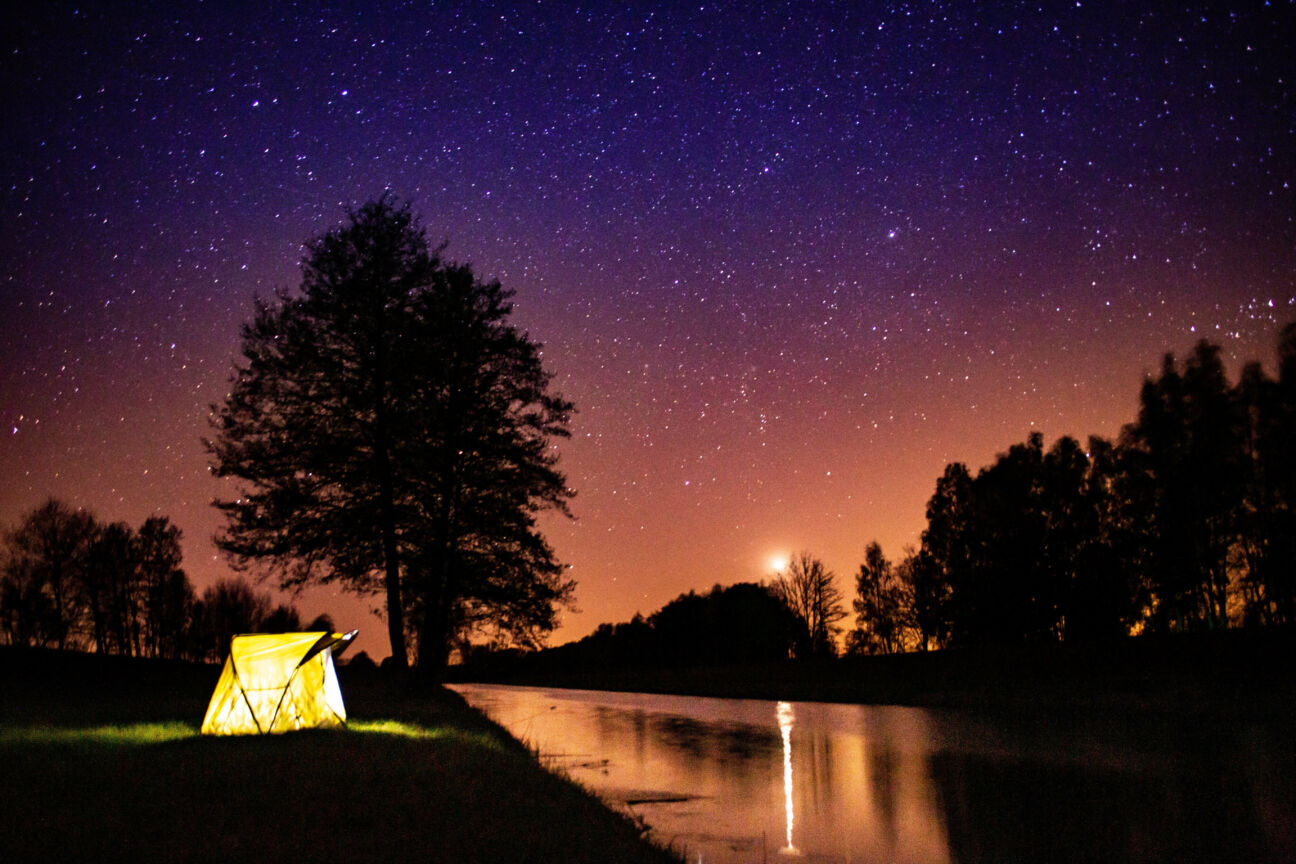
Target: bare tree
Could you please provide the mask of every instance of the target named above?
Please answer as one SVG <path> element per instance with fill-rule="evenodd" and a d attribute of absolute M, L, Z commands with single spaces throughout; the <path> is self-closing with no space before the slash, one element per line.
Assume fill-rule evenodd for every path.
<path fill-rule="evenodd" d="M 846 617 L 842 595 L 835 583 L 835 576 L 820 560 L 803 550 L 795 555 L 784 573 L 776 577 L 771 586 L 776 597 L 782 601 L 801 623 L 802 633 L 795 650 L 796 657 L 834 656 L 836 652 L 837 623 Z"/>
<path fill-rule="evenodd" d="M 145 592 L 145 611 L 142 623 L 142 652 L 147 655 L 175 659 L 183 656 L 188 647 L 186 641 L 196 597 L 192 584 L 182 567 L 181 532 L 166 516 L 151 516 L 143 523 L 136 536 L 137 544 L 136 553 Z"/>
<path fill-rule="evenodd" d="M 16 528 L 6 533 L 3 572 L 0 579 L 0 617 L 9 643 L 64 648 L 80 647 L 85 616 L 79 589 L 87 564 L 88 552 L 99 528 L 91 514 L 51 498 L 25 516 Z"/>

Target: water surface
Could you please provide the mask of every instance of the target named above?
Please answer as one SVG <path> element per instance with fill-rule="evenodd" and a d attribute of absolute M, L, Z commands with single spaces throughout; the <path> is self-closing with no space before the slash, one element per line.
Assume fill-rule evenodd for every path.
<path fill-rule="evenodd" d="M 993 718 L 912 708 L 723 699 L 482 685 L 456 685 L 454 689 L 535 750 L 544 761 L 649 825 L 652 837 L 685 852 L 689 861 L 716 864 L 786 860 L 847 862 L 1292 860 L 1296 815 L 1291 734 L 1256 724 L 1214 726 L 1199 719 L 1090 712 Z"/>

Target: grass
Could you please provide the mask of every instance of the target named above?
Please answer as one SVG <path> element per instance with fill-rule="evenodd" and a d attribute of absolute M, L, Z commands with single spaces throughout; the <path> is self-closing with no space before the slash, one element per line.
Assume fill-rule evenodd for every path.
<path fill-rule="evenodd" d="M 261 737 L 211 738 L 198 735 L 198 724 L 218 671 L 211 668 L 0 649 L 0 763 L 0 848 L 4 862 L 87 860 L 159 860 L 196 862 L 265 859 L 461 862 L 669 861 L 671 857 L 641 840 L 639 827 L 604 808 L 598 800 L 569 782 L 544 771 L 523 747 L 443 688 L 410 687 L 377 675 L 342 682 L 352 720 L 348 728 Z"/>
<path fill-rule="evenodd" d="M 194 737 L 198 732 L 192 725 L 180 722 L 165 723 L 145 723 L 79 727 L 56 727 L 47 725 L 0 727 L 0 746 L 80 745 L 91 746 L 137 746 L 175 741 Z"/>

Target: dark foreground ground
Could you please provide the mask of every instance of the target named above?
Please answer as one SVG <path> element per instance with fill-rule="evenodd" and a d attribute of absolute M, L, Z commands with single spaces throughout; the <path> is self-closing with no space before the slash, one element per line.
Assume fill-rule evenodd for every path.
<path fill-rule="evenodd" d="M 1296 630 L 1275 629 L 1136 638 L 1089 646 L 1019 646 L 758 665 L 692 668 L 611 668 L 561 669 L 546 665 L 543 656 L 451 670 L 452 680 L 603 690 L 778 700 L 914 706 L 996 713 L 1029 710 L 1109 709 L 1119 711 L 1228 714 L 1290 718 L 1296 707 Z"/>
<path fill-rule="evenodd" d="M 213 739 L 196 733 L 219 670 L 215 667 L 0 648 L 0 861 L 228 861 L 661 862 L 673 859 L 641 841 L 639 827 L 610 811 L 574 785 L 544 771 L 523 747 L 443 688 L 411 685 L 378 673 L 341 676 L 351 722 L 347 730 L 311 731 L 278 736 Z"/>

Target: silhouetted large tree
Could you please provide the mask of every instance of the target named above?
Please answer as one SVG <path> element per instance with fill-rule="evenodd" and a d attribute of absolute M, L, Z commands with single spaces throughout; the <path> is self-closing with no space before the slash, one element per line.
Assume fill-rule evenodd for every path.
<path fill-rule="evenodd" d="M 1225 377 L 1218 346 L 1202 341 L 1192 351 L 1181 374 L 1172 355 L 1166 354 L 1160 377 L 1147 379 L 1141 389 L 1138 421 L 1122 430 L 1122 441 L 1133 476 L 1127 490 L 1145 517 L 1145 576 L 1153 598 L 1152 623 L 1155 628 L 1224 627 L 1228 622 L 1229 554 L 1239 529 L 1246 474 L 1245 417 Z"/>
<path fill-rule="evenodd" d="M 1083 453 L 1073 438 L 1061 438 L 1045 457 L 1046 510 L 1050 532 L 1048 555 L 1050 571 L 1057 582 L 1059 632 L 1067 641 L 1091 641 L 1115 638 L 1127 635 L 1147 604 L 1146 593 L 1138 576 L 1138 561 L 1143 552 L 1135 525 L 1136 517 L 1123 497 L 1122 452 L 1108 440 L 1092 435 Z"/>
<path fill-rule="evenodd" d="M 941 643 L 962 637 L 963 633 L 955 634 L 955 620 L 967 618 L 955 612 L 960 603 L 965 608 L 967 591 L 963 588 L 972 578 L 973 555 L 970 545 L 972 479 L 965 464 L 955 462 L 946 466 L 926 507 L 927 526 L 922 535 L 922 544 L 916 561 L 914 575 L 923 581 L 926 625 L 925 631 Z"/>
<path fill-rule="evenodd" d="M 531 644 L 556 625 L 556 606 L 568 601 L 574 588 L 536 527 L 536 515 L 547 508 L 565 512 L 569 494 L 551 441 L 566 434 L 571 405 L 553 392 L 536 343 L 508 323 L 511 294 L 495 282 L 482 282 L 466 267 L 443 263 L 407 206 L 397 206 L 386 196 L 349 213 L 348 223 L 308 243 L 300 291 L 257 305 L 255 319 L 243 329 L 243 356 L 224 404 L 214 407 L 214 434 L 208 445 L 216 475 L 240 480 L 238 496 L 217 503 L 228 519 L 219 543 L 241 563 L 262 562 L 287 586 L 336 581 L 359 593 L 385 593 L 391 647 L 396 663 L 407 663 L 406 634 L 412 635 L 418 664 L 439 669 L 457 635 L 472 628 L 492 630 L 518 643 Z"/>
<path fill-rule="evenodd" d="M 1258 363 L 1247 364 L 1238 387 L 1239 401 L 1247 419 L 1246 459 L 1250 468 L 1241 516 L 1241 538 L 1236 552 L 1245 576 L 1241 583 L 1245 598 L 1244 616 L 1247 623 L 1268 624 L 1289 624 L 1296 620 L 1296 323 L 1287 325 L 1280 334 L 1278 349 L 1278 379 L 1270 379 Z"/>
<path fill-rule="evenodd" d="M 905 618 L 903 611 L 906 601 L 904 585 L 898 578 L 893 566 L 884 555 L 879 544 L 873 541 L 865 550 L 865 560 L 856 575 L 856 595 L 853 602 L 857 625 L 847 635 L 847 651 L 852 654 L 896 653 L 902 649 Z"/>
<path fill-rule="evenodd" d="M 956 607 L 962 613 L 956 624 L 956 633 L 971 641 L 1037 641 L 1055 638 L 1056 611 L 1054 604 L 1055 587 L 1044 568 L 1047 526 L 1042 497 L 1043 442 L 1040 433 L 1032 433 L 1024 443 L 1013 445 L 989 466 L 980 470 L 971 485 L 972 504 L 969 537 L 972 553 L 971 578 L 954 588 Z"/>

